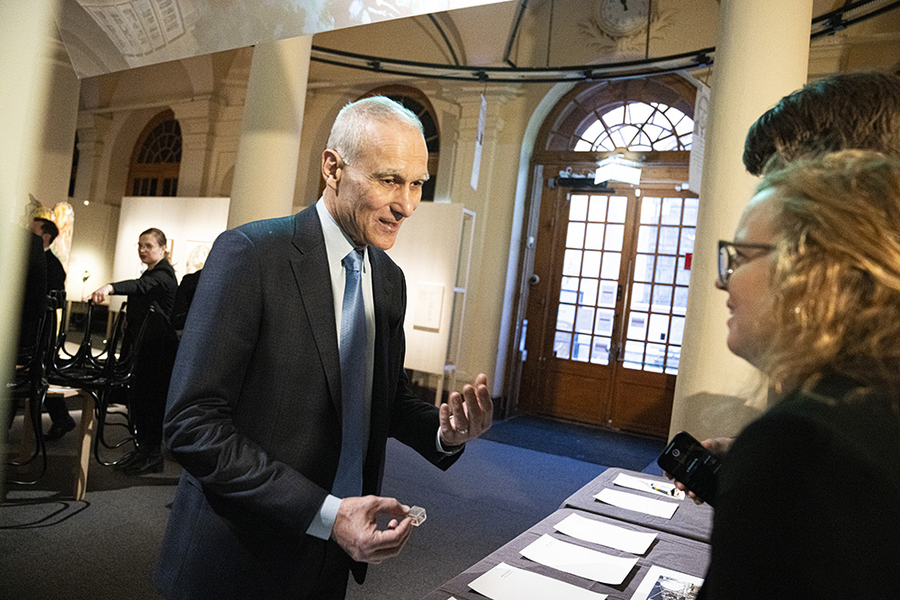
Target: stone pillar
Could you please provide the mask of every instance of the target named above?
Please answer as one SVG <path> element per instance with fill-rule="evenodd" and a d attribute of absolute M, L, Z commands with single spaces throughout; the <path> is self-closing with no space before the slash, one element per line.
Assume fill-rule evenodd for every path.
<path fill-rule="evenodd" d="M 77 126 L 79 161 L 76 173 L 75 187 L 73 198 L 76 202 L 102 200 L 97 195 L 98 169 L 102 159 L 105 141 L 113 120 L 110 116 L 93 114 L 83 112 L 78 115 Z"/>
<path fill-rule="evenodd" d="M 178 195 L 185 197 L 197 197 L 210 195 L 208 177 L 212 144 L 211 125 L 216 116 L 215 104 L 211 99 L 206 98 L 172 106 L 174 115 L 180 126 L 182 135 L 182 155 L 178 185 Z"/>
<path fill-rule="evenodd" d="M 676 386 L 670 435 L 685 429 L 698 438 L 737 434 L 765 405 L 765 384 L 756 370 L 729 352 L 726 345 L 728 312 L 725 293 L 715 289 L 713 283 L 717 273 L 717 239 L 732 239 L 738 221 L 759 180 L 746 173 L 742 163 L 743 144 L 749 126 L 783 96 L 799 88 L 806 82 L 813 0 L 784 1 L 778 0 L 723 0 L 720 7 L 718 39 L 714 68 L 700 198 L 701 202 L 680 367 Z"/>
<path fill-rule="evenodd" d="M 228 224 L 229 228 L 258 219 L 284 216 L 291 213 L 296 175 L 312 40 L 312 35 L 257 45 L 254 49 L 235 170 Z"/>

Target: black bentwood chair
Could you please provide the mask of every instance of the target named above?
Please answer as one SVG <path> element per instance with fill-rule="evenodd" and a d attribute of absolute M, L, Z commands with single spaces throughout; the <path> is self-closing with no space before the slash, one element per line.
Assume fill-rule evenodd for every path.
<path fill-rule="evenodd" d="M 50 383 L 81 389 L 94 397 L 97 423 L 97 432 L 94 442 L 94 456 L 101 465 L 110 466 L 117 464 L 118 460 L 106 461 L 101 456 L 101 446 L 110 449 L 117 449 L 135 440 L 135 431 L 133 422 L 128 411 L 110 410 L 114 400 L 126 397 L 134 378 L 135 358 L 139 351 L 148 322 L 157 311 L 156 306 L 152 307 L 129 348 L 123 347 L 124 336 L 127 314 L 124 305 L 117 316 L 107 346 L 99 353 L 94 355 L 90 342 L 83 342 L 76 353 L 70 357 L 55 355 L 60 361 L 50 369 Z M 122 440 L 112 443 L 106 439 L 106 426 L 125 427 L 129 434 Z M 111 415 L 121 415 L 125 420 L 109 421 Z M 90 337 L 90 330 L 86 328 L 85 339 Z"/>
<path fill-rule="evenodd" d="M 47 377 L 48 356 L 53 346 L 56 330 L 56 299 L 50 297 L 39 327 L 37 337 L 33 344 L 19 349 L 19 353 L 13 381 L 6 383 L 11 402 L 16 406 L 20 401 L 24 401 L 34 436 L 34 448 L 29 457 L 7 461 L 8 466 L 23 467 L 32 463 L 38 456 L 42 456 L 42 467 L 36 478 L 23 480 L 9 479 L 9 483 L 24 485 L 33 485 L 43 476 L 47 468 L 47 455 L 43 436 L 41 415 L 42 407 L 49 385 Z"/>

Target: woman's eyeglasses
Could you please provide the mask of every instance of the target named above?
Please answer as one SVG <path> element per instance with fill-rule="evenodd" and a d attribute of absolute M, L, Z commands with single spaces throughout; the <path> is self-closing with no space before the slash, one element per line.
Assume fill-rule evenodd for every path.
<path fill-rule="evenodd" d="M 771 252 L 775 249 L 775 245 L 732 242 L 721 240 L 718 243 L 718 282 L 721 287 L 727 289 L 731 276 L 736 268 L 750 261 L 765 255 Z M 755 250 L 762 251 L 752 255 L 748 255 L 744 250 Z"/>

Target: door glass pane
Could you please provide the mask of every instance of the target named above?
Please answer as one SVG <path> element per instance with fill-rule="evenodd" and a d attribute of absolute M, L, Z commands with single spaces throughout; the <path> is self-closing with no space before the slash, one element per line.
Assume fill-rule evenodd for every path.
<path fill-rule="evenodd" d="M 618 280 L 621 263 L 621 254 L 617 252 L 603 252 L 603 263 L 602 267 L 601 278 L 608 279 Z"/>
<path fill-rule="evenodd" d="M 682 200 L 679 196 L 674 198 L 665 198 L 662 205 L 661 222 L 662 224 L 671 225 L 681 225 L 681 212 Z"/>
<path fill-rule="evenodd" d="M 606 229 L 606 237 L 604 245 L 604 250 L 619 252 L 623 249 L 624 231 L 624 225 L 608 225 Z"/>
<path fill-rule="evenodd" d="M 659 313 L 669 313 L 670 311 L 673 291 L 673 286 L 655 285 L 653 291 L 652 311 Z"/>
<path fill-rule="evenodd" d="M 630 315 L 627 333 L 627 338 L 631 340 L 640 340 L 642 341 L 646 339 L 648 314 L 646 313 L 642 313 L 632 312 Z"/>
<path fill-rule="evenodd" d="M 579 279 L 576 277 L 563 277 L 560 294 L 560 302 L 572 303 L 572 304 L 576 303 L 578 296 L 578 287 Z"/>
<path fill-rule="evenodd" d="M 678 268 L 676 274 L 676 283 L 679 285 L 683 285 L 688 286 L 690 279 L 690 271 L 685 268 L 686 262 L 686 257 L 681 255 L 678 259 Z"/>
<path fill-rule="evenodd" d="M 672 256 L 659 256 L 657 262 L 655 282 L 660 283 L 665 283 L 670 284 L 674 282 L 675 276 L 676 257 Z"/>
<path fill-rule="evenodd" d="M 591 362 L 596 364 L 607 365 L 609 364 L 609 351 L 611 339 L 607 337 L 593 337 L 593 347 L 591 355 Z"/>
<path fill-rule="evenodd" d="M 645 354 L 644 370 L 652 372 L 663 372 L 664 368 L 666 346 L 662 344 L 647 344 Z"/>
<path fill-rule="evenodd" d="M 641 204 L 641 223 L 654 225 L 659 223 L 659 218 L 661 203 L 661 199 L 657 197 L 643 197 Z"/>
<path fill-rule="evenodd" d="M 626 218 L 627 210 L 627 202 L 628 198 L 624 196 L 611 196 L 609 199 L 609 206 L 607 222 L 612 223 L 624 223 Z"/>
<path fill-rule="evenodd" d="M 681 241 L 679 250 L 679 254 L 693 253 L 694 249 L 694 244 L 696 229 L 691 227 L 686 227 L 682 229 L 681 236 Z"/>
<path fill-rule="evenodd" d="M 588 197 L 587 195 L 572 195 L 570 198 L 570 202 L 569 221 L 585 221 L 587 213 Z"/>
<path fill-rule="evenodd" d="M 566 247 L 580 249 L 584 246 L 585 224 L 576 222 L 569 222 L 566 241 Z"/>
<path fill-rule="evenodd" d="M 567 249 L 564 256 L 563 275 L 577 277 L 580 273 L 582 253 L 580 250 Z"/>
<path fill-rule="evenodd" d="M 697 219 L 699 203 L 699 198 L 686 198 L 684 202 L 684 212 L 682 224 L 687 227 L 695 227 L 697 224 Z"/>
<path fill-rule="evenodd" d="M 668 254 L 673 255 L 677 254 L 678 247 L 679 229 L 678 227 L 660 227 L 660 235 L 658 253 L 663 254 Z M 571 227 L 570 229 L 570 236 L 571 234 Z"/>
<path fill-rule="evenodd" d="M 654 226 L 642 225 L 639 229 L 639 234 L 638 238 L 637 251 L 647 253 L 656 253 L 657 232 L 658 228 Z"/>
<path fill-rule="evenodd" d="M 667 340 L 669 325 L 669 315 L 651 314 L 650 317 L 647 340 L 650 342 L 666 342 Z"/>
<path fill-rule="evenodd" d="M 634 283 L 632 287 L 631 304 L 631 309 L 641 311 L 649 311 L 650 305 L 652 285 L 643 283 Z"/>
<path fill-rule="evenodd" d="M 567 304 L 559 304 L 556 329 L 562 331 L 572 331 L 575 318 L 575 306 Z"/>
<path fill-rule="evenodd" d="M 581 273 L 582 277 L 588 277 L 597 278 L 600 274 L 600 265 L 602 253 L 598 251 L 585 251 L 584 254 L 582 271 Z"/>
<path fill-rule="evenodd" d="M 635 281 L 644 282 L 648 282 L 652 281 L 655 262 L 655 258 L 653 255 L 639 254 L 635 257 L 634 279 Z"/>
<path fill-rule="evenodd" d="M 686 312 L 686 308 L 688 297 L 688 287 L 676 287 L 673 302 L 673 314 L 685 316 Z"/>
<path fill-rule="evenodd" d="M 576 334 L 575 338 L 575 342 L 573 346 L 573 350 L 572 359 L 581 362 L 586 362 L 590 359 L 591 345 L 591 335 Z"/>
<path fill-rule="evenodd" d="M 600 250 L 603 248 L 603 238 L 605 225 L 601 223 L 589 223 L 587 225 L 585 241 L 584 247 L 587 249 Z"/>
<path fill-rule="evenodd" d="M 614 307 L 616 302 L 617 291 L 617 283 L 613 281 L 600 281 L 600 294 L 598 306 L 605 307 Z"/>
<path fill-rule="evenodd" d="M 670 346 L 667 354 L 666 373 L 669 374 L 677 374 L 680 360 L 680 354 L 681 350 L 680 346 Z"/>
<path fill-rule="evenodd" d="M 597 298 L 598 280 L 594 279 L 581 279 L 581 291 L 578 303 L 593 306 L 597 305 Z"/>
<path fill-rule="evenodd" d="M 594 307 L 582 306 L 577 307 L 577 314 L 575 324 L 575 331 L 577 332 L 590 334 L 593 330 L 594 312 Z"/>
<path fill-rule="evenodd" d="M 671 326 L 669 339 L 669 343 L 671 344 L 680 346 L 682 344 L 684 325 L 684 317 L 673 316 L 671 320 Z"/>
<path fill-rule="evenodd" d="M 644 345 L 642 342 L 631 341 L 627 341 L 625 345 L 624 359 L 623 366 L 630 369 L 636 369 L 640 370 L 642 368 Z"/>
<path fill-rule="evenodd" d="M 603 195 L 593 195 L 591 197 L 589 211 L 587 220 L 595 222 L 606 222 L 607 202 L 607 196 Z"/>
<path fill-rule="evenodd" d="M 602 309 L 598 309 L 596 313 L 596 319 L 594 331 L 595 334 L 605 336 L 611 336 L 613 329 L 615 313 L 613 310 Z"/>
<path fill-rule="evenodd" d="M 571 334 L 557 331 L 555 335 L 554 346 L 554 357 L 562 359 L 568 359 L 571 340 Z"/>

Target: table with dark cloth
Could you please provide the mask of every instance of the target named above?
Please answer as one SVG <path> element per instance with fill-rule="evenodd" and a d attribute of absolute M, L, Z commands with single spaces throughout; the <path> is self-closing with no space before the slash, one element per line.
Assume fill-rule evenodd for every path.
<path fill-rule="evenodd" d="M 609 600 L 630 600 L 636 590 L 651 567 L 657 566 L 700 577 L 705 573 L 709 558 L 709 545 L 697 540 L 656 530 L 602 515 L 594 514 L 571 508 L 561 508 L 465 571 L 428 594 L 422 600 L 484 600 L 485 597 L 470 589 L 468 584 L 501 562 L 530 572 L 537 573 L 598 593 L 608 594 Z M 554 569 L 525 558 L 518 552 L 545 534 L 549 534 L 558 539 L 610 555 L 632 558 L 636 556 L 639 560 L 621 585 L 613 586 L 595 582 Z M 573 538 L 555 531 L 553 526 L 572 514 L 635 531 L 657 533 L 657 537 L 645 555 L 640 556 Z"/>
<path fill-rule="evenodd" d="M 689 499 L 680 500 L 668 499 L 667 501 L 679 503 L 679 507 L 670 520 L 609 505 L 594 498 L 604 487 L 655 499 L 664 499 L 663 496 L 613 485 L 615 479 L 621 472 L 637 478 L 668 482 L 665 478 L 618 468 L 609 468 L 564 501 L 559 508 L 572 508 L 595 514 L 611 517 L 618 520 L 636 524 L 658 531 L 675 534 L 687 538 L 709 543 L 712 527 L 713 509 L 705 504 L 697 506 Z"/>

